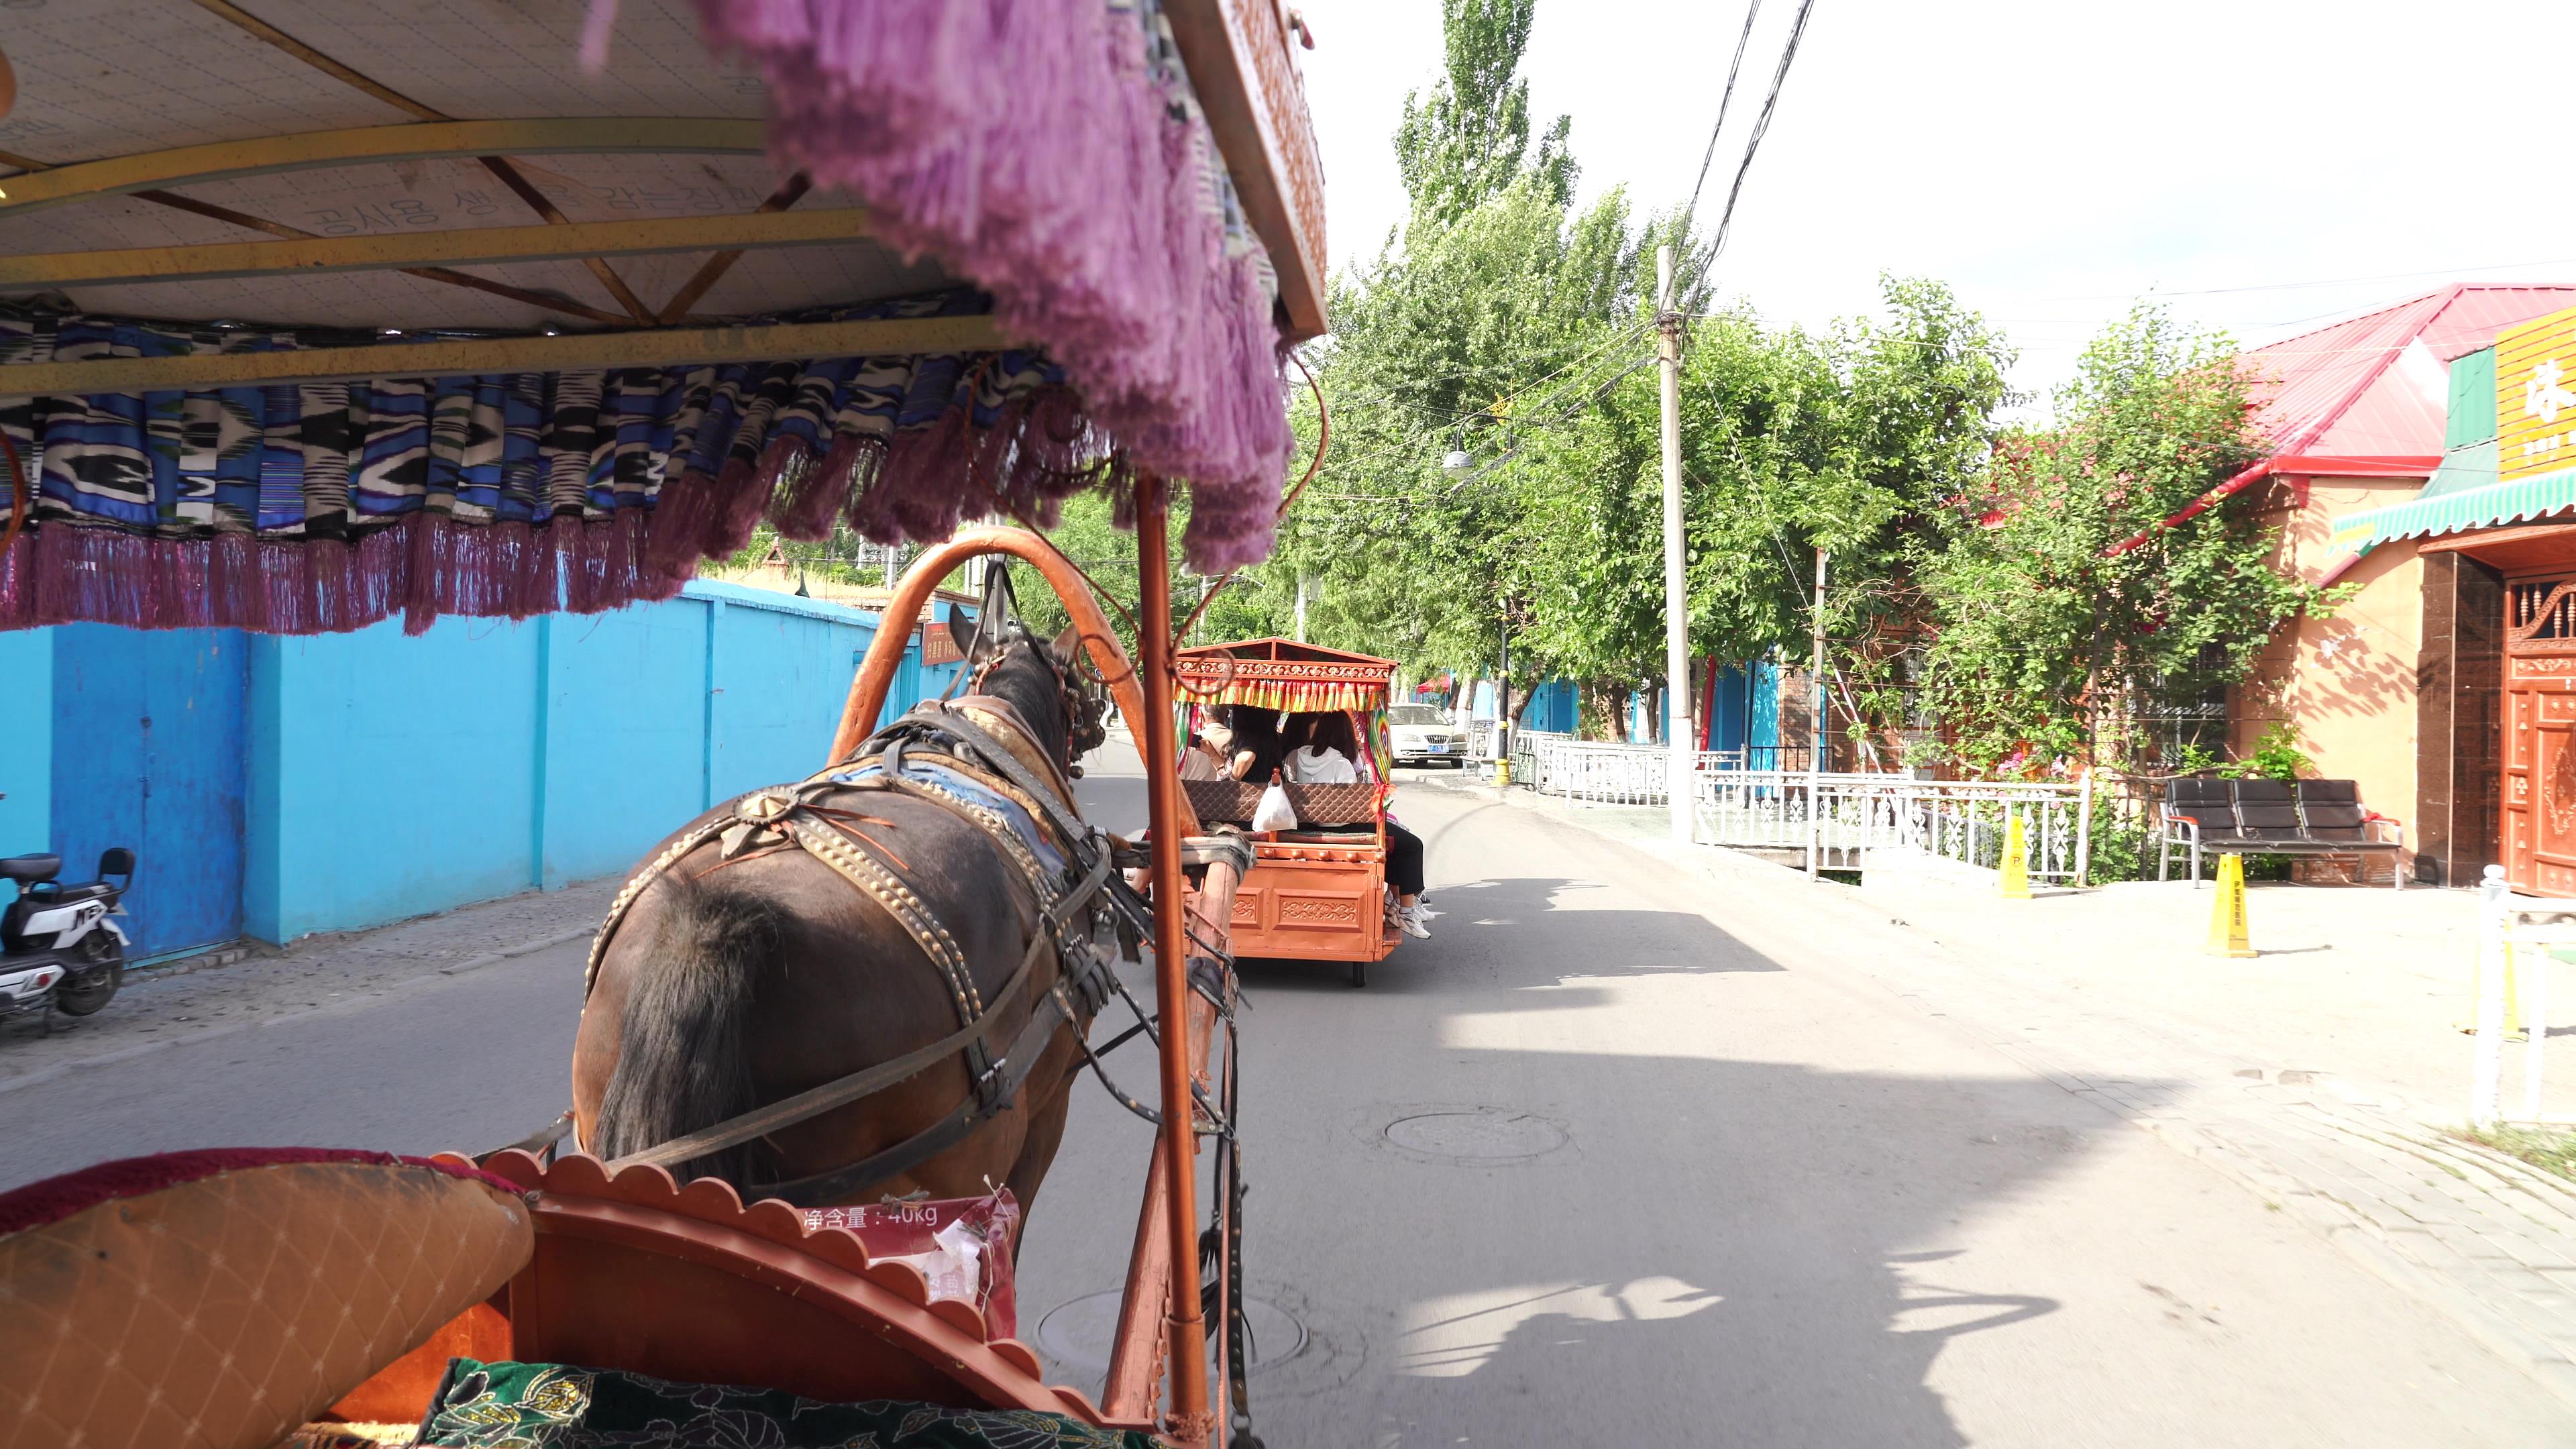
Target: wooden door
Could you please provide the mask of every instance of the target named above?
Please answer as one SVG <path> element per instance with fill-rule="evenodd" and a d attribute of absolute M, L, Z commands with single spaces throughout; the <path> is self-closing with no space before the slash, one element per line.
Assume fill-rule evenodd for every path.
<path fill-rule="evenodd" d="M 2549 574 L 2508 578 L 2505 590 L 2506 614 L 2503 779 L 2503 851 L 2508 881 L 2518 892 L 2557 897 L 2576 897 L 2576 577 L 2561 569 Z"/>

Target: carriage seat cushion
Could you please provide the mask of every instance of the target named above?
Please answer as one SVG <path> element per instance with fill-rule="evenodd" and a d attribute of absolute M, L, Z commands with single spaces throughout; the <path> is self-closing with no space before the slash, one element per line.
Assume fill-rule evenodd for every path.
<path fill-rule="evenodd" d="M 235 1149 L 186 1152 L 111 1162 L 0 1194 L 0 1277 L 8 1302 L 0 1317 L 0 1399 L 26 1442 L 117 1449 L 187 1445 L 215 1449 L 262 1449 L 275 1444 L 507 1281 L 533 1254 L 533 1228 L 519 1188 L 471 1169 L 382 1153 L 319 1149 Z"/>
<path fill-rule="evenodd" d="M 871 1444 L 924 1449 L 1154 1449 L 1154 1441 L 1142 1432 L 1103 1429 L 1070 1417 L 1025 1410 L 985 1411 L 907 1402 L 822 1403 L 778 1390 L 676 1383 L 630 1372 L 561 1365 L 457 1358 L 433 1399 L 416 1443 L 423 1449 L 497 1449 L 501 1446 L 541 1445 L 548 1449 L 738 1449 L 747 1444 L 773 1449 L 832 1449 Z"/>

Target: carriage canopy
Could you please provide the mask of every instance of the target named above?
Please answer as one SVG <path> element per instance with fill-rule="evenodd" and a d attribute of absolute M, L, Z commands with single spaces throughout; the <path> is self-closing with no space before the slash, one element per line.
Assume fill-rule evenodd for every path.
<path fill-rule="evenodd" d="M 878 541 L 938 539 L 973 516 L 1048 517 L 1058 497 L 1139 470 L 1191 480 L 1190 555 L 1212 569 L 1265 555 L 1290 441 L 1278 380 L 1280 346 L 1323 331 L 1321 177 L 1283 10 L 1214 0 L 1058 0 L 1016 7 L 1006 34 L 982 23 L 984 8 L 863 0 L 788 7 L 748 0 L 531 0 L 507 6 L 351 5 L 332 0 L 131 0 L 15 10 L 1 35 L 19 90 L 0 126 L 0 429 L 21 468 L 0 468 L 0 524 L 23 512 L 0 561 L 0 629 L 74 620 L 297 633 L 353 628 L 380 618 L 604 609 L 673 592 L 703 557 L 731 554 L 764 517 L 789 537 L 820 537 L 841 522 Z"/>
<path fill-rule="evenodd" d="M 1387 704 L 1396 662 L 1275 637 L 1177 650 L 1175 667 L 1182 694 L 1194 704 L 1235 705 L 1293 713 L 1382 711 Z"/>

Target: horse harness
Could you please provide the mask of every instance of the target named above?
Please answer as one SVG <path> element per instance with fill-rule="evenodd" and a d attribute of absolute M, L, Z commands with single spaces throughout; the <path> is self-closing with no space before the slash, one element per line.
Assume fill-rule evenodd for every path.
<path fill-rule="evenodd" d="M 1118 842 L 1072 815 L 1070 783 L 1007 700 L 972 694 L 954 701 L 928 701 L 869 738 L 855 755 L 795 784 L 756 789 L 676 839 L 623 886 L 593 944 L 585 971 L 586 995 L 621 919 L 654 881 L 701 845 L 718 841 L 725 862 L 759 851 L 797 847 L 828 866 L 891 916 L 917 944 L 938 974 L 959 1018 L 958 1030 L 910 1053 L 606 1164 L 668 1166 L 750 1141 L 874 1094 L 954 1056 L 963 1056 L 973 1087 L 960 1107 L 915 1135 L 841 1169 L 758 1187 L 759 1193 L 807 1207 L 847 1198 L 933 1159 L 1010 1105 L 1059 1026 L 1087 1022 L 1117 985 L 1092 939 L 1104 918 L 1115 921 L 1123 945 L 1144 934 L 1151 910 L 1116 871 Z M 868 848 L 865 835 L 837 823 L 856 814 L 832 803 L 852 791 L 895 790 L 932 800 L 982 830 L 1022 874 L 1038 907 L 1028 949 L 1008 981 L 986 1000 L 962 949 L 910 884 L 903 866 Z M 1029 990 L 1037 964 L 1051 942 L 1061 969 L 1017 1036 L 997 1055 L 991 1040 L 1000 1022 Z M 1053 869 L 993 802 L 1011 801 L 1048 836 L 1067 864 Z"/>

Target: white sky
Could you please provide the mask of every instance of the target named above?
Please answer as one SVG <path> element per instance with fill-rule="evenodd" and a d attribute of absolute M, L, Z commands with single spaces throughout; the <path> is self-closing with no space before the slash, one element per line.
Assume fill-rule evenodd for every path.
<path fill-rule="evenodd" d="M 2163 0 L 2150 6 L 2085 0 L 1820 0 L 1740 203 L 1718 283 L 1774 318 L 1816 324 L 1873 307 L 1880 270 L 1939 277 L 2005 329 L 2023 353 L 2017 384 L 2042 389 L 2063 378 L 2086 337 L 2148 291 L 2168 296 L 2182 315 L 2257 345 L 2458 280 L 2576 282 L 2576 0 Z M 1739 0 L 1541 0 L 1527 60 L 1535 130 L 1569 112 L 1584 200 L 1622 183 L 1639 209 L 1679 206 L 1694 182 L 1743 13 Z M 1324 157 L 1334 269 L 1375 250 L 1405 209 L 1390 142 L 1407 88 L 1429 85 L 1440 67 L 1438 0 L 1299 0 L 1319 43 L 1301 56 Z M 1713 228 L 1797 0 L 1766 0 L 1700 207 Z"/>

